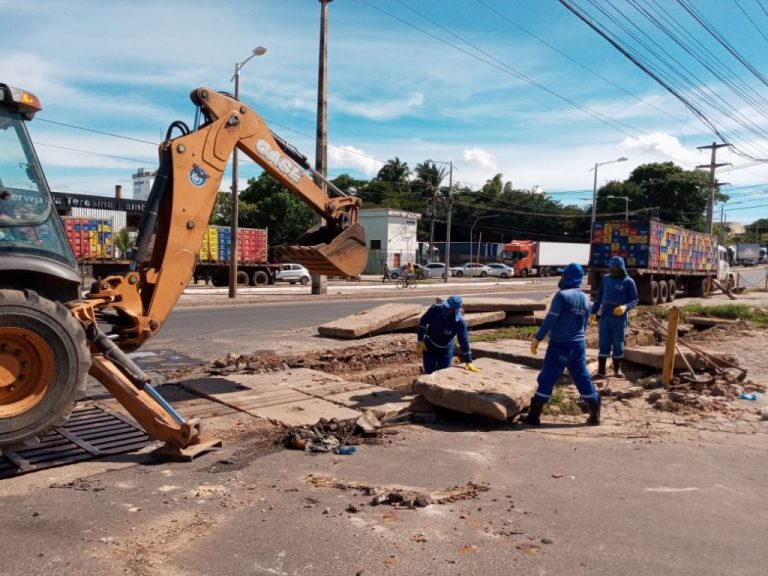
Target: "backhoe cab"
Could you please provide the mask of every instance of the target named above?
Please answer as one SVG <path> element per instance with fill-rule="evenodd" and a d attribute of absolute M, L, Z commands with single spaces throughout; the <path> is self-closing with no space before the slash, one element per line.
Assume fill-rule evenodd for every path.
<path fill-rule="evenodd" d="M 51 195 L 24 123 L 42 107 L 34 95 L 0 83 L 0 452 L 35 442 L 53 426 L 64 424 L 75 402 L 84 394 L 87 373 L 102 383 L 154 439 L 165 441 L 165 453 L 190 456 L 211 445 L 201 440 L 199 422 L 182 418 L 151 386 L 150 378 L 126 355 L 159 331 L 190 279 L 227 162 L 236 147 L 260 165 L 308 205 L 326 222 L 300 237 L 296 245 L 278 247 L 279 251 L 316 274 L 360 275 L 368 258 L 364 233 L 357 221 L 360 200 L 345 196 L 328 181 L 325 186 L 339 196 L 332 198 L 309 177 L 320 178 L 297 151 L 270 131 L 256 112 L 230 97 L 202 87 L 193 91 L 190 98 L 199 108 L 204 122 L 192 131 L 182 121 L 171 124 L 165 141 L 159 147 L 160 165 L 137 236 L 133 260 L 127 273 L 103 279 L 81 298 L 78 268 L 51 199 Z"/>

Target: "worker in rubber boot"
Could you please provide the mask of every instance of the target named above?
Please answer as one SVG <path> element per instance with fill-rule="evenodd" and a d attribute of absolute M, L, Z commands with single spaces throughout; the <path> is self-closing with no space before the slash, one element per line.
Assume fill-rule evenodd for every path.
<path fill-rule="evenodd" d="M 581 265 L 572 262 L 565 269 L 558 285 L 560 290 L 555 294 L 546 317 L 531 343 L 531 353 L 536 355 L 541 341 L 549 334 L 549 342 L 544 359 L 543 367 L 537 379 L 538 387 L 524 422 L 533 425 L 539 425 L 541 411 L 551 397 L 555 384 L 567 368 L 576 385 L 581 397 L 588 407 L 590 415 L 586 423 L 597 426 L 600 422 L 600 397 L 591 379 L 586 362 L 586 344 L 585 335 L 590 316 L 591 303 L 588 297 L 580 288 L 584 273 Z"/>
<path fill-rule="evenodd" d="M 592 309 L 592 321 L 598 324 L 599 352 L 598 357 L 598 370 L 595 377 L 606 378 L 606 365 L 608 357 L 612 356 L 615 377 L 623 377 L 622 366 L 624 351 L 625 334 L 628 323 L 628 312 L 637 306 L 639 300 L 636 285 L 633 279 L 627 274 L 623 258 L 614 255 L 609 261 L 609 273 L 602 278 Z"/>
<path fill-rule="evenodd" d="M 420 319 L 417 336 L 417 344 L 416 353 L 422 355 L 424 374 L 430 374 L 434 371 L 450 367 L 454 353 L 454 339 L 458 337 L 461 352 L 461 356 L 467 370 L 476 372 L 480 370 L 472 364 L 472 357 L 468 335 L 468 328 L 461 309 L 463 303 L 460 296 L 452 295 L 440 304 L 432 305 Z"/>

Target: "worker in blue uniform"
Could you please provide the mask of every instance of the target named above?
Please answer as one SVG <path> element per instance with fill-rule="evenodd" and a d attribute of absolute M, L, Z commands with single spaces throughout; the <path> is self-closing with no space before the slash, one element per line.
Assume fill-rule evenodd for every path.
<path fill-rule="evenodd" d="M 609 273 L 602 278 L 592 309 L 592 323 L 598 323 L 599 348 L 597 377 L 606 378 L 606 366 L 608 357 L 612 356 L 615 377 L 623 377 L 622 366 L 626 328 L 628 324 L 628 313 L 637 306 L 639 300 L 636 285 L 633 279 L 627 274 L 623 258 L 614 255 L 609 261 Z"/>
<path fill-rule="evenodd" d="M 584 273 L 581 265 L 572 262 L 565 269 L 558 285 L 560 289 L 554 296 L 547 315 L 531 343 L 531 353 L 536 355 L 541 341 L 549 334 L 549 343 L 545 354 L 543 367 L 537 379 L 538 385 L 527 415 L 523 421 L 532 425 L 539 425 L 541 411 L 551 397 L 555 384 L 567 368 L 576 385 L 582 399 L 588 408 L 590 415 L 587 421 L 588 425 L 598 425 L 600 421 L 600 397 L 593 383 L 586 365 L 586 343 L 585 334 L 590 316 L 591 303 L 588 297 L 580 288 Z"/>
<path fill-rule="evenodd" d="M 461 309 L 463 302 L 460 296 L 452 295 L 440 304 L 432 305 L 420 319 L 417 336 L 417 344 L 416 353 L 422 355 L 424 373 L 429 374 L 437 370 L 448 368 L 451 364 L 454 353 L 454 339 L 458 337 L 461 352 L 461 356 L 467 370 L 476 372 L 480 370 L 472 364 L 472 357 L 468 335 L 468 328 Z"/>

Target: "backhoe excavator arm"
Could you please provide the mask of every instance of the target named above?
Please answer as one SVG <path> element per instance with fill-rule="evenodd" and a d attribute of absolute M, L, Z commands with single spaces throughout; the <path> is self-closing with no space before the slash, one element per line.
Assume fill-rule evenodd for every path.
<path fill-rule="evenodd" d="M 134 260 L 127 274 L 108 277 L 94 285 L 84 301 L 73 308 L 73 314 L 85 325 L 94 358 L 91 374 L 106 386 L 152 436 L 177 449 L 199 441 L 199 424 L 186 422 L 154 391 L 143 372 L 123 353 L 139 346 L 159 330 L 173 309 L 192 275 L 226 165 L 235 147 L 256 162 L 314 210 L 327 224 L 312 230 L 299 239 L 298 246 L 282 247 L 282 252 L 317 274 L 358 275 L 365 267 L 367 255 L 364 233 L 357 221 L 360 199 L 346 196 L 332 198 L 308 176 L 306 159 L 271 132 L 262 119 L 250 108 L 228 96 L 205 88 L 198 88 L 191 93 L 191 99 L 200 109 L 205 120 L 198 130 L 191 131 L 181 122 L 172 123 L 166 141 L 159 146 L 160 165 L 137 236 Z M 170 132 L 175 128 L 182 129 L 182 136 L 171 138 Z M 111 324 L 111 331 L 105 334 L 98 325 Z"/>

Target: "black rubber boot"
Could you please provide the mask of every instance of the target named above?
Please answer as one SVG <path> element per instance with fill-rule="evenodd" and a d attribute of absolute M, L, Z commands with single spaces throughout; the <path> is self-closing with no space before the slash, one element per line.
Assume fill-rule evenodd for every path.
<path fill-rule="evenodd" d="M 602 379 L 606 378 L 606 372 L 607 358 L 603 357 L 598 357 L 598 368 L 597 373 L 592 378 L 598 378 Z"/>
<path fill-rule="evenodd" d="M 524 423 L 535 426 L 540 426 L 540 416 L 543 408 L 547 401 L 537 396 L 531 398 L 529 410 L 526 416 L 523 420 Z"/>
<path fill-rule="evenodd" d="M 588 418 L 586 423 L 591 426 L 596 426 L 600 424 L 601 403 L 600 396 L 595 400 L 586 400 L 586 402 L 590 415 Z"/>
<path fill-rule="evenodd" d="M 622 358 L 613 358 L 613 363 L 614 375 L 619 378 L 624 378 L 624 374 L 622 370 Z"/>

